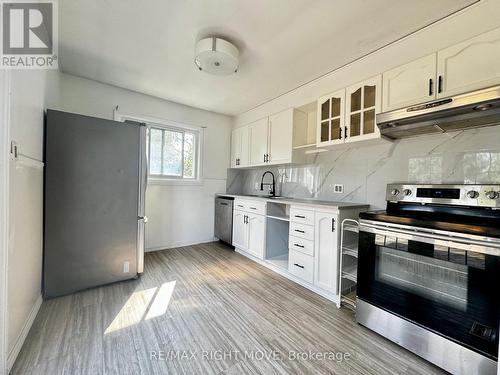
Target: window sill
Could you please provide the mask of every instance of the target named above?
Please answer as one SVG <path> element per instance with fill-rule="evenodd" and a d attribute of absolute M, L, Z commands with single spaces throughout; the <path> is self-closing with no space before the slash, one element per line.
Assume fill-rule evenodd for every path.
<path fill-rule="evenodd" d="M 201 186 L 204 184 L 202 179 L 191 180 L 179 179 L 180 180 L 172 179 L 152 178 L 148 178 L 148 184 L 151 185 L 157 185 L 178 186 Z"/>

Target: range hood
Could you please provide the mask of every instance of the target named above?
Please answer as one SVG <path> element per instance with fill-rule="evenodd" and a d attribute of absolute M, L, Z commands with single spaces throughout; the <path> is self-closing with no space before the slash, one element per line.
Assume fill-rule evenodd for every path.
<path fill-rule="evenodd" d="M 446 132 L 496 125 L 500 125 L 500 86 L 496 86 L 430 102 L 410 107 L 378 114 L 375 119 L 382 135 L 388 138 L 397 139 L 425 134 Z"/>

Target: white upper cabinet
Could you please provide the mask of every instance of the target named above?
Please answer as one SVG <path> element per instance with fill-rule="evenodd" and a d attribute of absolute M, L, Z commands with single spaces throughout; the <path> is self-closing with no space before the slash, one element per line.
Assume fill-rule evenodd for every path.
<path fill-rule="evenodd" d="M 231 167 L 235 168 L 239 167 L 243 167 L 248 165 L 248 160 L 249 152 L 248 148 L 249 144 L 248 139 L 248 127 L 245 126 L 237 129 L 233 130 L 231 140 Z"/>
<path fill-rule="evenodd" d="M 237 129 L 233 130 L 231 144 L 231 166 L 232 168 L 282 164 L 297 162 L 300 158 L 293 153 L 294 140 L 294 131 L 300 132 L 301 135 L 308 130 L 308 114 L 293 108 L 290 108 Z M 303 139 L 297 136 L 296 142 L 303 141 Z"/>
<path fill-rule="evenodd" d="M 231 159 L 230 164 L 232 168 L 237 167 L 238 165 L 238 155 L 239 157 L 238 151 L 240 146 L 239 141 L 240 141 L 239 134 L 239 129 L 236 129 L 232 131 L 231 138 Z"/>
<path fill-rule="evenodd" d="M 379 75 L 351 86 L 346 89 L 346 133 L 345 142 L 351 142 L 369 139 L 380 138 L 380 132 L 375 121 L 375 115 L 381 112 L 381 102 L 382 76 Z"/>
<path fill-rule="evenodd" d="M 249 136 L 249 141 L 250 157 L 249 164 L 252 166 L 262 165 L 266 163 L 268 155 L 268 117 L 265 118 L 252 123 L 248 126 Z"/>
<path fill-rule="evenodd" d="M 290 163 L 292 158 L 293 125 L 294 117 L 294 109 L 292 108 L 273 115 L 269 116 L 269 150 L 267 159 L 267 163 L 276 164 Z"/>
<path fill-rule="evenodd" d="M 438 52 L 437 63 L 438 87 L 437 94 L 438 98 L 446 97 L 495 85 L 500 84 L 500 28 L 499 28 L 445 49 Z"/>
<path fill-rule="evenodd" d="M 436 99 L 437 84 L 436 81 L 436 53 L 432 54 L 393 69 L 383 73 L 383 90 L 382 111 L 388 111 Z"/>
<path fill-rule="evenodd" d="M 338 259 L 338 216 L 335 214 L 324 212 L 315 212 L 315 242 L 314 273 L 314 284 L 319 287 L 333 294 L 337 294 L 337 285 L 338 273 L 337 269 Z"/>
<path fill-rule="evenodd" d="M 317 129 L 316 133 L 318 146 L 324 146 L 344 143 L 345 127 L 345 89 L 343 89 L 333 93 L 322 97 L 318 99 L 317 118 Z"/>

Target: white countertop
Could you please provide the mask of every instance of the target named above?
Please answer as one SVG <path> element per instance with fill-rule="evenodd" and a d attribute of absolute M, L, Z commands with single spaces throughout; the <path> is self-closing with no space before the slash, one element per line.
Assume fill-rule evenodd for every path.
<path fill-rule="evenodd" d="M 370 206 L 367 204 L 353 203 L 349 202 L 345 202 L 325 201 L 313 199 L 302 199 L 290 198 L 286 197 L 274 199 L 263 196 L 242 195 L 232 194 L 220 193 L 216 196 L 222 196 L 245 199 L 246 200 L 252 200 L 269 202 L 282 204 L 297 205 L 311 206 L 318 207 L 327 207 L 340 209 L 359 208 L 367 208 Z"/>

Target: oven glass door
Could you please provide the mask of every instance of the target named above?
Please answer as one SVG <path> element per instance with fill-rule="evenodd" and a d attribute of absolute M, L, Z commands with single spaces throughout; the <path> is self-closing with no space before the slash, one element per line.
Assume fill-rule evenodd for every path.
<path fill-rule="evenodd" d="M 497 361 L 498 349 L 500 266 L 499 257 L 481 252 L 466 251 L 463 244 L 446 241 L 434 241 L 428 238 L 421 238 L 417 235 L 406 235 L 388 230 L 361 229 L 359 239 L 358 282 L 358 298 L 431 330 Z"/>

